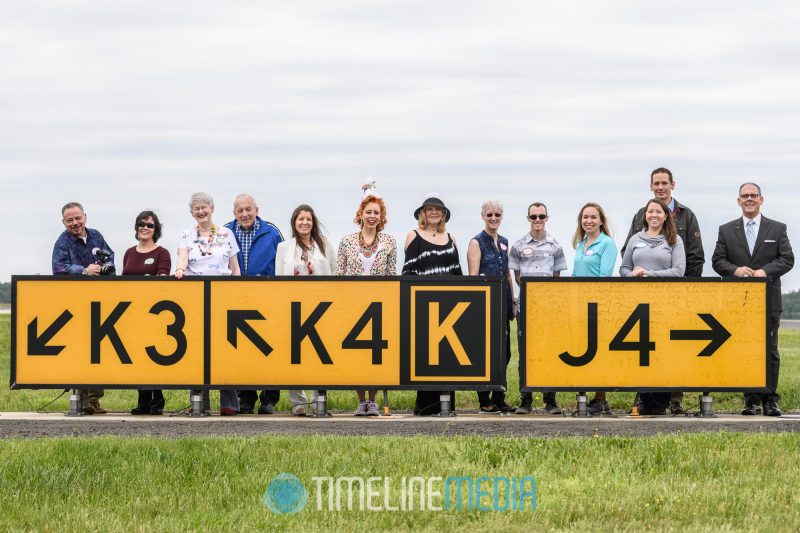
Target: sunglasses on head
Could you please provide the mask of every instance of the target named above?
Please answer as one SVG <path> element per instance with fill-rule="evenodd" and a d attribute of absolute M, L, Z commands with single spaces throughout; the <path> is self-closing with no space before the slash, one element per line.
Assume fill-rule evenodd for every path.
<path fill-rule="evenodd" d="M 528 216 L 529 220 L 534 221 L 538 219 L 543 221 L 547 218 L 547 214 L 534 214 Z"/>
<path fill-rule="evenodd" d="M 502 213 L 487 213 L 484 215 L 488 218 L 500 218 L 502 217 Z"/>
<path fill-rule="evenodd" d="M 141 221 L 139 223 L 138 221 L 137 227 L 141 228 L 145 228 L 153 229 L 155 228 L 155 224 L 153 223 L 149 223 Z"/>

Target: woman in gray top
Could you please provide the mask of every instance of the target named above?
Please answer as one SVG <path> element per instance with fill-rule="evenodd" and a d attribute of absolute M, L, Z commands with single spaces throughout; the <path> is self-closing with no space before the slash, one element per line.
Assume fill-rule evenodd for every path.
<path fill-rule="evenodd" d="M 667 206 L 662 200 L 655 198 L 647 202 L 643 217 L 644 229 L 631 237 L 627 245 L 620 268 L 620 275 L 624 277 L 680 277 L 684 275 L 686 265 L 684 245 L 681 239 L 677 234 L 675 226 Z"/>
<path fill-rule="evenodd" d="M 662 200 L 654 198 L 646 204 L 643 219 L 644 229 L 631 237 L 625 250 L 620 271 L 622 277 L 682 277 L 685 270 L 685 256 L 684 245 L 681 239 L 676 233 L 676 228 L 668 207 Z M 642 392 L 639 396 L 639 414 L 648 415 L 664 415 L 670 404 L 670 392 Z"/>

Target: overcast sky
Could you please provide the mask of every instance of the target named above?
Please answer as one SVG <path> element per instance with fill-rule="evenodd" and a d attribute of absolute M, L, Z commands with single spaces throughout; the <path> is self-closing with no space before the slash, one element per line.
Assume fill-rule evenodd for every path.
<path fill-rule="evenodd" d="M 550 211 L 549 231 L 565 245 L 571 272 L 573 252 L 569 243 L 581 204 L 595 200 L 607 208 L 620 246 L 635 211 L 649 199 L 649 172 L 660 165 L 673 169 L 677 184 L 674 196 L 695 210 L 703 233 L 707 276 L 719 225 L 741 215 L 736 203 L 738 184 L 753 179 L 764 188 L 764 215 L 786 222 L 796 249 L 800 246 L 800 221 L 795 220 L 800 162 L 800 39 L 798 2 L 603 2 L 401 1 L 269 2 L 4 1 L 0 27 L 0 176 L 9 230 L 0 267 L 0 282 L 15 274 L 49 273 L 52 246 L 62 229 L 60 207 L 72 199 L 84 203 L 90 227 L 100 229 L 119 256 L 133 244 L 133 217 L 144 208 L 157 210 L 166 228 L 162 244 L 174 252 L 178 231 L 194 224 L 186 205 L 192 192 L 207 191 L 216 199 L 215 223 L 229 222 L 233 196 L 247 190 L 259 200 L 262 216 L 289 233 L 289 213 L 301 202 L 314 206 L 333 241 L 356 229 L 352 221 L 364 176 L 374 176 L 389 208 L 389 231 L 401 239 L 414 225 L 411 214 L 428 192 L 439 191 L 454 214 L 448 227 L 465 251 L 467 241 L 483 228 L 479 215 L 481 201 L 497 197 L 506 204 L 502 234 L 515 241 L 529 229 L 524 212 L 531 201 L 545 201 Z M 800 266 L 783 278 L 784 291 L 800 289 Z"/>

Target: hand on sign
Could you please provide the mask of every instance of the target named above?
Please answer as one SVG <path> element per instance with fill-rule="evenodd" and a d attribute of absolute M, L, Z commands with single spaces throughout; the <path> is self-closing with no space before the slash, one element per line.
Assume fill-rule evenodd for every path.
<path fill-rule="evenodd" d="M 751 277 L 755 276 L 755 272 L 750 268 L 745 266 L 741 266 L 736 269 L 734 273 L 734 276 L 739 277 Z"/>
<path fill-rule="evenodd" d="M 639 266 L 638 266 L 633 269 L 629 275 L 629 276 L 634 277 L 642 277 L 646 276 L 646 271 L 643 267 Z"/>
<path fill-rule="evenodd" d="M 762 269 L 758 269 L 753 272 L 753 276 L 758 277 L 767 277 L 767 276 L 766 272 Z"/>

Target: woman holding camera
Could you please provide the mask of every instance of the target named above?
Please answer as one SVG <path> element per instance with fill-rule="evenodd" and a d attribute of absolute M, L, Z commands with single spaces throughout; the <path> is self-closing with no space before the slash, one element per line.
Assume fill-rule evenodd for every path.
<path fill-rule="evenodd" d="M 178 259 L 175 277 L 180 280 L 185 276 L 240 276 L 240 271 L 237 256 L 239 249 L 234 235 L 230 229 L 213 223 L 214 201 L 207 193 L 199 192 L 192 195 L 189 204 L 191 214 L 196 221 L 196 225 L 183 231 L 178 238 Z M 225 416 L 233 416 L 239 411 L 239 401 L 236 390 L 220 390 L 220 415 Z M 203 411 L 209 410 L 208 391 L 203 394 Z"/>
<path fill-rule="evenodd" d="M 162 227 L 158 217 L 153 211 L 145 210 L 137 215 L 134 226 L 135 234 L 138 244 L 128 249 L 124 254 L 122 275 L 129 275 L 162 276 L 169 275 L 171 268 L 171 259 L 168 251 L 157 244 L 162 235 Z M 165 402 L 162 390 L 140 390 L 138 392 L 138 402 L 136 407 L 131 410 L 132 415 L 162 415 Z"/>

